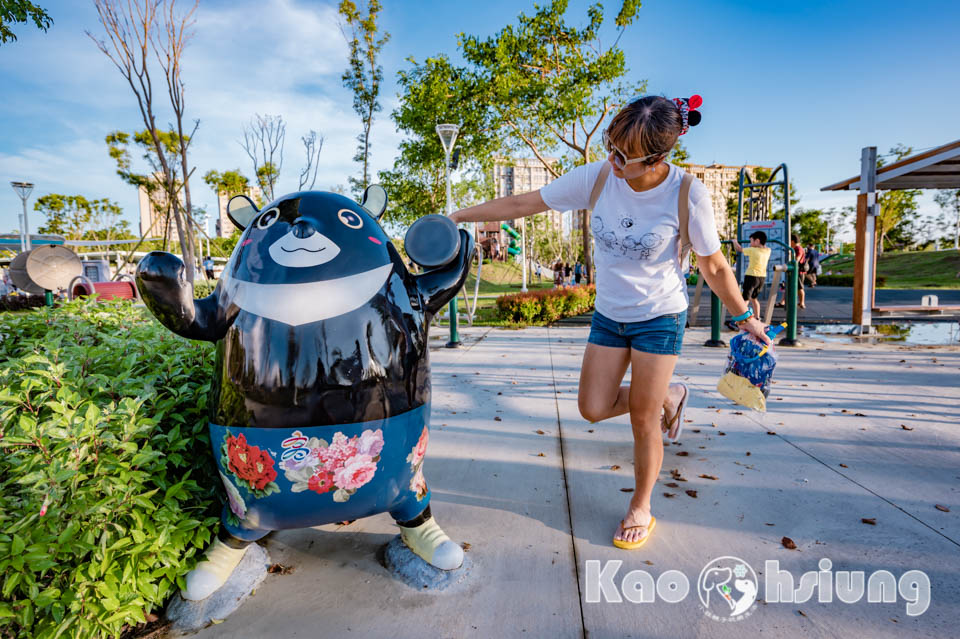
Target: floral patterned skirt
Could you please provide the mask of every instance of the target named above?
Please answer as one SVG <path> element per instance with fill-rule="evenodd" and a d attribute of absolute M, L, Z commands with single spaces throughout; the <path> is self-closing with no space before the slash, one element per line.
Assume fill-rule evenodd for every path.
<path fill-rule="evenodd" d="M 210 422 L 210 436 L 217 464 L 229 501 L 224 507 L 223 522 L 229 532 L 237 538 L 253 541 L 273 530 L 307 527 L 361 518 L 388 511 L 397 521 L 408 521 L 419 515 L 428 506 L 430 495 L 423 476 L 422 467 L 427 444 L 430 406 L 426 404 L 403 414 L 376 421 L 293 429 L 220 426 Z"/>

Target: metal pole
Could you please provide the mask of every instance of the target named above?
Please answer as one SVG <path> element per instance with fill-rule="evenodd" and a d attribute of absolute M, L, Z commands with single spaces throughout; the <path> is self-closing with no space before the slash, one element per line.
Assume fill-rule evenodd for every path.
<path fill-rule="evenodd" d="M 25 239 L 23 231 L 23 214 L 18 214 L 19 221 L 20 241 L 20 247 L 22 253 L 26 251 Z"/>
<path fill-rule="evenodd" d="M 787 267 L 787 289 L 785 298 L 787 326 L 787 335 L 777 343 L 782 346 L 798 346 L 797 335 L 797 307 L 798 279 L 799 271 L 797 262 L 796 263 L 795 253 Z"/>
<path fill-rule="evenodd" d="M 527 257 L 526 250 L 525 227 L 525 218 L 521 218 L 521 253 L 522 275 L 522 281 L 521 292 L 528 292 L 527 282 L 528 284 L 527 271 Z"/>
<path fill-rule="evenodd" d="M 28 198 L 22 198 L 23 210 L 23 222 L 25 242 L 25 246 L 26 250 L 31 250 L 32 246 L 30 237 L 28 215 L 26 202 Z"/>
<path fill-rule="evenodd" d="M 461 344 L 458 333 L 458 300 L 456 294 L 450 301 L 448 310 L 450 319 L 449 340 L 445 346 L 448 348 L 458 348 Z M 448 217 L 453 213 L 452 206 L 451 184 L 449 172 L 450 157 L 451 157 L 449 148 L 445 154 L 446 203 L 446 213 Z"/>
<path fill-rule="evenodd" d="M 711 289 L 711 338 L 705 342 L 705 346 L 712 347 L 722 347 L 726 346 L 725 342 L 721 339 L 721 327 L 723 312 L 723 307 L 721 301 L 717 295 Z"/>

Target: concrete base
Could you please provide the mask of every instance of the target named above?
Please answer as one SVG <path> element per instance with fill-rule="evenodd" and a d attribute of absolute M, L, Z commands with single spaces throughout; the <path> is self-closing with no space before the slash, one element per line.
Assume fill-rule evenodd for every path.
<path fill-rule="evenodd" d="M 440 591 L 463 581 L 471 569 L 471 563 L 469 557 L 465 555 L 463 564 L 456 570 L 444 570 L 434 567 L 412 552 L 406 545 L 398 533 L 378 554 L 378 558 L 384 566 L 399 580 L 417 590 L 429 590 Z"/>
<path fill-rule="evenodd" d="M 184 600 L 179 593 L 174 597 L 167 609 L 166 616 L 172 623 L 171 632 L 175 634 L 194 632 L 208 626 L 215 620 L 219 621 L 224 619 L 239 608 L 242 604 L 265 578 L 269 564 L 269 556 L 263 547 L 255 543 L 249 546 L 243 558 L 231 574 L 226 583 L 206 599 L 199 601 Z"/>

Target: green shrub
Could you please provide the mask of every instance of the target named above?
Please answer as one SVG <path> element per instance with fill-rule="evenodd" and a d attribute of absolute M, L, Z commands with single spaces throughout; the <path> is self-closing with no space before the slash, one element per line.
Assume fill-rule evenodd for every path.
<path fill-rule="evenodd" d="M 213 293 L 217 283 L 217 280 L 212 280 L 196 279 L 193 285 L 195 298 L 201 298 L 206 297 Z"/>
<path fill-rule="evenodd" d="M 163 606 L 211 539 L 218 526 L 217 479 L 212 467 L 206 427 L 206 408 L 211 375 L 212 345 L 175 338 L 142 309 L 125 302 L 103 302 L 85 299 L 26 314 L 10 314 L 0 318 L 0 635 L 4 637 L 114 637 Z"/>
<path fill-rule="evenodd" d="M 552 323 L 563 317 L 585 313 L 592 309 L 595 301 L 595 288 L 592 284 L 543 290 L 539 291 L 499 296 L 496 301 L 497 317 L 502 321 L 526 324 L 541 323 Z"/>

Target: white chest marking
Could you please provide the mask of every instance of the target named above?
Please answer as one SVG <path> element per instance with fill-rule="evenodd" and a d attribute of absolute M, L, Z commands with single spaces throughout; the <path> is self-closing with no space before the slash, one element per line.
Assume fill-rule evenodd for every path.
<path fill-rule="evenodd" d="M 222 287 L 227 301 L 250 313 L 294 326 L 322 320 L 347 313 L 360 307 L 372 298 L 385 284 L 393 268 L 392 263 L 360 273 L 333 280 L 294 284 L 260 284 L 232 278 L 224 273 Z"/>

